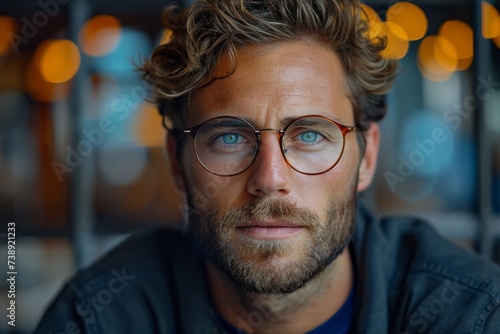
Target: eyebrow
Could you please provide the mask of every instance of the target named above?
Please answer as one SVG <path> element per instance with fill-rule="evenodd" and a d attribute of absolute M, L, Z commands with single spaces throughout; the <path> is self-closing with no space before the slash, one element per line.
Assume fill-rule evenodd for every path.
<path fill-rule="evenodd" d="M 280 129 L 283 129 L 289 124 L 293 121 L 301 117 L 306 116 L 320 116 L 329 118 L 334 121 L 338 122 L 340 124 L 344 124 L 340 118 L 335 115 L 326 115 L 325 113 L 318 110 L 313 110 L 312 112 L 307 114 L 301 115 L 295 115 L 286 117 L 280 121 L 280 126 L 279 124 Z M 262 127 L 257 126 L 255 120 L 251 118 L 238 116 L 238 118 L 242 119 L 246 121 L 252 125 L 255 129 L 259 129 Z"/>
<path fill-rule="evenodd" d="M 286 119 L 281 120 L 280 125 L 283 128 L 289 124 L 293 121 L 299 117 L 294 116 L 290 116 L 288 117 L 284 118 Z"/>
<path fill-rule="evenodd" d="M 302 116 L 290 116 L 285 118 L 280 121 L 280 126 L 278 126 L 282 129 L 284 128 L 293 121 Z M 266 127 L 261 127 L 257 126 L 255 121 L 253 119 L 245 117 L 241 117 L 239 118 L 243 119 L 249 123 L 256 129 L 263 129 Z"/>
<path fill-rule="evenodd" d="M 225 119 L 223 120 L 215 120 L 208 123 L 205 123 L 204 127 L 210 128 L 227 127 L 236 127 L 241 126 L 242 122 L 240 119 Z"/>

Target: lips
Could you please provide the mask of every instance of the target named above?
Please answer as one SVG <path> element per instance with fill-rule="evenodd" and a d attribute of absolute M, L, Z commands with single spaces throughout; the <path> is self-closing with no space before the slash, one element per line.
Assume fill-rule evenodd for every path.
<path fill-rule="evenodd" d="M 242 224 L 236 227 L 239 232 L 247 236 L 260 239 L 275 239 L 291 237 L 296 235 L 303 231 L 307 227 L 288 222 L 274 221 L 267 222 L 250 222 Z"/>

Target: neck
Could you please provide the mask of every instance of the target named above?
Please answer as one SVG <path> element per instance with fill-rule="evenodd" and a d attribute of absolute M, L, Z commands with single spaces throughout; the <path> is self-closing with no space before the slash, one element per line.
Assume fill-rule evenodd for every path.
<path fill-rule="evenodd" d="M 206 265 L 209 287 L 216 309 L 223 318 L 235 327 L 247 333 L 303 333 L 314 329 L 334 315 L 342 306 L 348 297 L 353 285 L 353 270 L 348 247 L 342 252 L 325 270 L 299 290 L 289 294 L 271 295 L 244 292 L 236 286 L 207 259 Z"/>

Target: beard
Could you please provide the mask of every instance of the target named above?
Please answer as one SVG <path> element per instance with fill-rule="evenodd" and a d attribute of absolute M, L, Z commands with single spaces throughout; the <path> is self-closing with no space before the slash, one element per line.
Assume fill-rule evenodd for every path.
<path fill-rule="evenodd" d="M 201 253 L 209 260 L 238 287 L 246 292 L 268 294 L 287 294 L 296 291 L 312 280 L 340 255 L 351 240 L 354 227 L 356 200 L 356 189 L 353 184 L 346 196 L 331 202 L 324 221 L 316 214 L 310 210 L 298 207 L 282 199 L 257 198 L 242 207 L 231 209 L 217 220 L 215 207 L 207 206 L 200 210 L 193 206 L 192 196 L 188 196 L 189 208 L 194 208 L 194 212 L 189 213 L 188 234 L 192 237 Z M 296 237 L 280 239 L 259 239 L 236 233 L 237 228 L 248 221 L 282 220 L 305 228 L 298 241 Z"/>

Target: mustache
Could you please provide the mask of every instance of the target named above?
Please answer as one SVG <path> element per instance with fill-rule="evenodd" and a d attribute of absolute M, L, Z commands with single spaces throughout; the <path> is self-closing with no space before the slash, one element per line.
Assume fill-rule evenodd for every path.
<path fill-rule="evenodd" d="M 314 213 L 308 209 L 300 208 L 293 204 L 281 199 L 257 198 L 241 207 L 229 209 L 220 220 L 219 227 L 223 229 L 232 228 L 246 225 L 244 224 L 253 221 L 278 220 L 288 222 L 298 226 L 310 227 L 314 227 L 320 223 L 320 218 Z"/>

